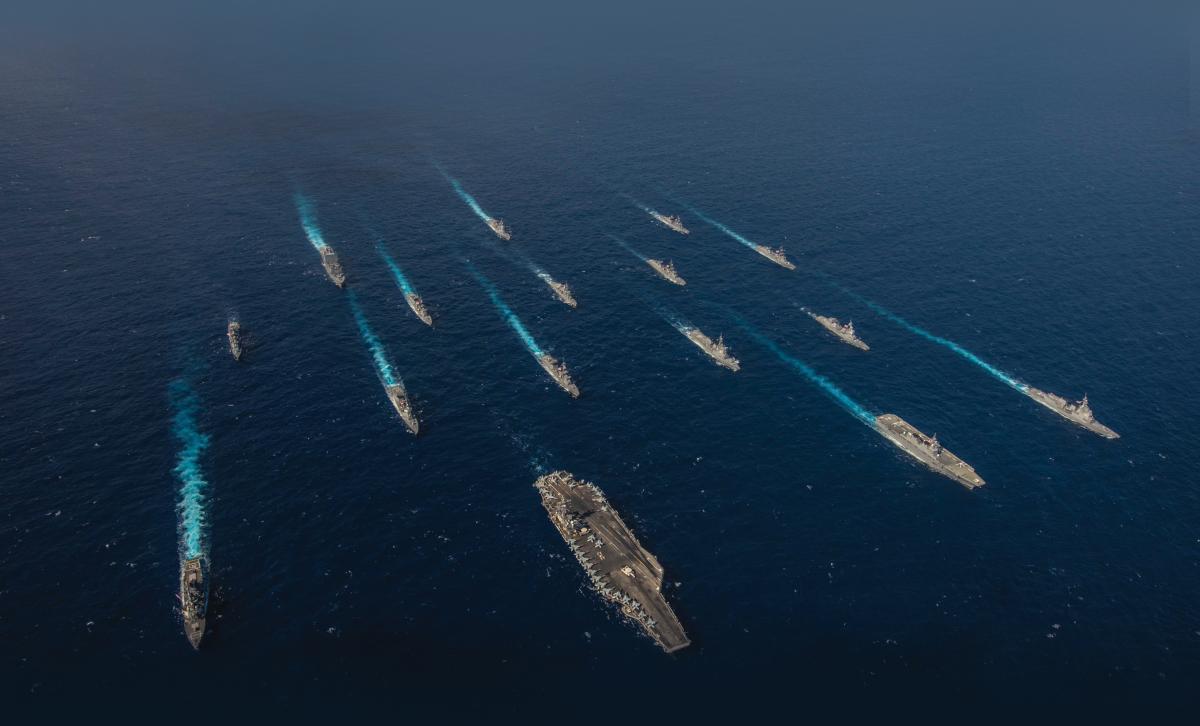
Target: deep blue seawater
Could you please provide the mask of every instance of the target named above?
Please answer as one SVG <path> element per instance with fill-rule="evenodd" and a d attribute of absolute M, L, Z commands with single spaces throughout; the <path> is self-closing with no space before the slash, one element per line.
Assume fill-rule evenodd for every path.
<path fill-rule="evenodd" d="M 688 718 L 753 704 L 761 719 L 922 703 L 965 715 L 1000 706 L 1061 705 L 1092 719 L 1123 705 L 1181 708 L 1194 703 L 1200 668 L 1199 440 L 1200 158 L 1185 16 L 1179 8 L 1130 12 L 861 8 L 676 8 L 643 18 L 631 8 L 407 11 L 360 4 L 355 12 L 284 7 L 174 18 L 167 9 L 45 11 L 0 29 L 0 678 L 7 707 L 31 715 L 103 709 L 132 718 L 243 714 L 273 708 L 404 718 L 588 719 L 616 708 Z M 553 467 L 596 481 L 668 571 L 666 593 L 694 642 L 667 657 L 594 594 L 542 509 L 532 481 Z M 182 443 L 172 390 L 194 392 L 205 544 L 213 567 L 210 630 L 198 654 L 184 641 L 177 604 Z M 362 316 L 416 403 L 423 433 L 411 437 L 389 405 L 347 294 L 327 281 L 295 207 L 299 193 L 344 264 Z M 973 465 L 989 484 L 973 493 L 914 464 L 855 417 L 847 403 L 904 417 Z M 1074 398 L 1087 393 L 1099 418 L 1123 435 L 1109 442 L 1062 420 L 962 356 L 887 319 L 846 290 L 962 347 L 1016 380 Z M 487 278 L 539 346 L 567 363 L 584 395 L 573 401 L 546 377 L 467 264 Z M 736 375 L 715 366 L 670 325 L 673 318 L 722 334 L 744 367 Z M 758 244 L 782 244 L 800 269 L 783 271 L 686 210 L 688 205 Z M 870 353 L 837 343 L 800 308 L 853 319 Z M 455 193 L 439 165 L 515 234 L 501 244 Z M 429 330 L 410 313 L 380 245 L 426 301 L 437 326 Z M 669 286 L 606 234 L 677 265 L 688 286 Z M 840 401 L 757 341 L 751 328 L 844 392 Z M 556 302 L 530 265 L 572 285 L 579 309 Z M 247 332 L 244 362 L 229 358 L 223 330 L 235 314 Z M 630 199 L 685 218 L 687 238 L 655 224 Z"/>

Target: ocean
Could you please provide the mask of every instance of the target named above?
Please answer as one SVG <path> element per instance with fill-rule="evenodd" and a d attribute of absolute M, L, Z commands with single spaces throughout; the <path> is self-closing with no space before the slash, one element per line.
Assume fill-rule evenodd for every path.
<path fill-rule="evenodd" d="M 326 712 L 368 719 L 533 721 L 711 717 L 727 711 L 774 719 L 821 712 L 1058 707 L 1095 719 L 1124 707 L 1172 710 L 1194 705 L 1200 666 L 1200 496 L 1196 487 L 1200 280 L 1200 123 L 1190 105 L 1186 9 L 1101 10 L 1063 7 L 853 4 L 838 10 L 782 4 L 492 8 L 465 3 L 418 9 L 363 2 L 331 10 L 313 2 L 236 10 L 222 2 L 190 11 L 133 2 L 105 10 L 68 2 L 21 12 L 0 33 L 0 492 L 0 681 L 19 719 L 122 712 L 128 720 Z M 693 644 L 668 656 L 596 595 L 542 509 L 533 480 L 559 468 L 596 483 L 667 570 L 664 590 Z M 865 423 L 880 413 L 898 414 L 974 466 L 988 485 L 971 492 L 913 462 Z M 207 636 L 198 653 L 184 640 L 177 597 L 182 554 L 206 555 L 212 584 Z M 1089 402 L 1121 438 L 1109 442 L 1037 406 L 1012 381 Z M 681 323 L 724 337 L 742 370 L 720 369 L 677 331 Z M 409 435 L 382 391 L 386 377 L 402 380 L 421 419 L 421 436 Z M 852 320 L 869 353 L 838 343 L 801 309 Z M 583 395 L 572 400 L 537 365 L 541 350 L 565 362 Z M 335 249 L 349 278 L 344 291 L 326 279 L 314 239 Z M 675 262 L 685 288 L 661 280 L 632 253 Z M 777 267 L 743 244 L 782 245 L 798 270 Z M 235 317 L 246 333 L 244 360 L 230 358 L 224 328 Z M 495 237 L 463 197 L 513 229 L 511 243 Z M 570 284 L 579 308 L 558 302 L 537 272 Z M 642 207 L 683 216 L 686 237 L 657 224 Z M 404 284 L 425 299 L 432 329 L 407 310 Z"/>

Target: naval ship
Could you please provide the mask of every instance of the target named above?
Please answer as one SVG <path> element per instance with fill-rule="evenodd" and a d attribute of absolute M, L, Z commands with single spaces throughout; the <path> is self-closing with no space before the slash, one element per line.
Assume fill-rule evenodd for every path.
<path fill-rule="evenodd" d="M 595 485 L 577 479 L 567 471 L 557 471 L 538 478 L 534 485 L 552 522 L 589 577 L 597 593 L 620 609 L 623 615 L 638 626 L 665 651 L 670 653 L 688 646 L 690 642 L 681 624 L 661 592 L 665 571 L 651 552 L 646 550 Z"/>
<path fill-rule="evenodd" d="M 208 566 L 205 558 L 201 556 L 185 560 L 181 567 L 180 590 L 179 597 L 181 605 L 185 635 L 193 648 L 198 650 L 205 631 L 209 591 Z"/>
<path fill-rule="evenodd" d="M 240 322 L 233 320 L 228 323 L 227 332 L 230 351 L 236 362 L 241 360 L 243 350 L 241 344 L 240 333 L 241 329 Z"/>
<path fill-rule="evenodd" d="M 672 262 L 653 259 L 649 259 L 645 261 L 660 277 L 676 285 L 682 286 L 686 285 L 686 281 L 678 274 Z"/>
<path fill-rule="evenodd" d="M 539 275 L 560 301 L 573 308 L 577 307 L 577 302 L 573 295 L 571 290 L 567 284 L 555 280 L 547 274 L 541 274 Z"/>
<path fill-rule="evenodd" d="M 506 226 L 503 220 L 492 218 L 488 218 L 486 223 L 493 232 L 501 239 L 505 241 L 511 241 L 511 232 Z"/>
<path fill-rule="evenodd" d="M 740 362 L 730 354 L 723 341 L 723 334 L 715 342 L 695 327 L 687 327 L 682 330 L 686 337 L 690 340 L 718 364 L 732 371 L 738 371 L 740 367 Z"/>
<path fill-rule="evenodd" d="M 796 266 L 786 257 L 783 248 L 772 249 L 760 244 L 756 244 L 754 248 L 759 254 L 787 269 L 791 270 L 795 270 Z"/>
<path fill-rule="evenodd" d="M 680 216 L 667 216 L 654 211 L 650 211 L 651 216 L 664 225 L 678 233 L 686 235 L 690 233 L 688 229 L 683 224 Z"/>
<path fill-rule="evenodd" d="M 1070 421 L 1107 439 L 1116 439 L 1120 436 L 1111 429 L 1097 421 L 1091 409 L 1086 394 L 1079 402 L 1071 403 L 1062 397 L 1031 387 L 1026 387 L 1025 391 L 1032 399 Z"/>
<path fill-rule="evenodd" d="M 433 321 L 420 296 L 415 293 L 406 293 L 405 299 L 410 308 L 419 319 L 426 324 L 431 327 L 433 326 Z"/>
<path fill-rule="evenodd" d="M 565 365 L 558 361 L 547 353 L 541 353 L 537 358 L 540 365 L 560 387 L 574 398 L 578 398 L 580 394 L 580 390 L 570 377 Z"/>
<path fill-rule="evenodd" d="M 320 254 L 324 268 L 329 278 L 334 284 L 340 288 L 344 286 L 346 279 L 344 271 L 336 254 L 331 247 L 325 246 L 320 249 Z"/>
<path fill-rule="evenodd" d="M 932 470 L 950 478 L 970 490 L 982 487 L 985 482 L 978 475 L 973 468 L 950 452 L 945 450 L 938 441 L 936 435 L 929 437 L 894 414 L 885 414 L 875 418 L 875 428 L 887 439 L 914 458 Z"/>
<path fill-rule="evenodd" d="M 856 335 L 852 321 L 842 324 L 837 318 L 818 315 L 805 308 L 801 308 L 813 319 L 844 342 L 863 351 L 870 350 L 869 346 Z"/>
<path fill-rule="evenodd" d="M 410 432 L 414 435 L 419 434 L 419 424 L 404 387 L 400 382 L 384 386 L 388 398 Z"/>

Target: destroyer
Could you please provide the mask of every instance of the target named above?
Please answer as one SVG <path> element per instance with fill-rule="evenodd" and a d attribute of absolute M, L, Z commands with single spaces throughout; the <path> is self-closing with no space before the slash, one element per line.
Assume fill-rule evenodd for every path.
<path fill-rule="evenodd" d="M 228 323 L 227 332 L 230 351 L 236 361 L 240 361 L 243 351 L 240 338 L 241 330 L 240 322 L 233 320 Z"/>
<path fill-rule="evenodd" d="M 561 388 L 574 398 L 580 397 L 580 390 L 571 378 L 565 365 L 558 361 L 547 353 L 541 353 L 537 358 L 540 365 Z"/>
<path fill-rule="evenodd" d="M 506 226 L 503 220 L 489 217 L 486 221 L 489 228 L 501 239 L 505 241 L 511 241 L 511 232 Z"/>
<path fill-rule="evenodd" d="M 344 271 L 336 254 L 331 247 L 325 246 L 320 249 L 320 254 L 323 266 L 329 278 L 337 287 L 341 288 L 345 285 L 346 277 Z"/>
<path fill-rule="evenodd" d="M 818 315 L 805 308 L 805 312 L 817 322 L 844 342 L 863 351 L 869 351 L 869 346 L 857 336 L 852 321 L 842 324 L 837 318 Z"/>
<path fill-rule="evenodd" d="M 723 341 L 723 334 L 715 342 L 696 328 L 691 326 L 681 329 L 685 336 L 703 351 L 718 364 L 732 371 L 739 371 L 741 362 L 730 354 Z"/>
<path fill-rule="evenodd" d="M 554 294 L 559 301 L 573 308 L 577 308 L 577 302 L 570 288 L 567 284 L 555 280 L 546 273 L 540 273 L 539 275 Z"/>
<path fill-rule="evenodd" d="M 647 259 L 646 262 L 660 277 L 676 285 L 682 286 L 686 285 L 686 281 L 678 274 L 672 262 L 653 259 Z"/>
<path fill-rule="evenodd" d="M 1037 402 L 1072 422 L 1107 439 L 1116 439 L 1120 436 L 1111 429 L 1097 421 L 1091 409 L 1086 394 L 1079 402 L 1071 403 L 1062 397 L 1031 387 L 1025 387 L 1025 393 Z"/>
<path fill-rule="evenodd" d="M 413 435 L 417 435 L 419 431 L 419 424 L 404 387 L 400 382 L 384 386 L 388 398 L 408 429 Z"/>
<path fill-rule="evenodd" d="M 205 557 L 201 556 L 185 560 L 181 567 L 180 590 L 179 597 L 181 605 L 185 635 L 194 649 L 198 649 L 205 632 L 209 590 L 208 567 Z"/>
<path fill-rule="evenodd" d="M 973 468 L 950 452 L 945 450 L 938 441 L 936 435 L 929 437 L 894 414 L 885 414 L 875 418 L 875 428 L 886 438 L 898 447 L 923 464 L 934 471 L 952 479 L 970 490 L 982 487 L 985 482 L 978 475 Z"/>
<path fill-rule="evenodd" d="M 678 233 L 686 235 L 690 233 L 688 229 L 683 224 L 680 216 L 670 216 L 661 214 L 655 211 L 650 211 L 651 216 L 664 225 Z"/>
<path fill-rule="evenodd" d="M 427 325 L 433 327 L 433 321 L 420 296 L 415 293 L 406 293 L 405 299 L 409 307 L 418 318 Z"/>
<path fill-rule="evenodd" d="M 538 478 L 535 484 L 551 520 L 589 577 L 595 590 L 605 599 L 619 607 L 623 615 L 639 626 L 666 652 L 674 652 L 691 644 L 681 624 L 661 592 L 664 570 L 652 553 L 645 549 L 595 485 L 581 481 L 564 471 L 557 471 Z"/>
<path fill-rule="evenodd" d="M 756 252 L 779 265 L 789 270 L 795 270 L 796 266 L 786 257 L 782 247 L 775 249 L 770 248 L 760 244 L 756 244 L 754 248 Z"/>

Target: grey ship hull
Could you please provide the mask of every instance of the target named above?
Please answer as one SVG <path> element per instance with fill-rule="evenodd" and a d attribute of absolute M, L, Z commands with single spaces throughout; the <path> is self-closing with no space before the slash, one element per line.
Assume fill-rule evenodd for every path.
<path fill-rule="evenodd" d="M 324 247 L 321 252 L 322 263 L 328 277 L 337 287 L 341 288 L 344 286 L 346 279 L 344 271 L 336 254 L 330 247 Z"/>
<path fill-rule="evenodd" d="M 981 487 L 986 483 L 971 467 L 956 456 L 944 449 L 936 456 L 925 444 L 930 438 L 894 414 L 885 414 L 876 418 L 875 427 L 878 432 L 903 451 L 930 469 L 951 479 L 970 490 Z"/>
<path fill-rule="evenodd" d="M 848 335 L 837 327 L 839 321 L 825 316 L 816 315 L 810 311 L 806 310 L 807 314 L 829 332 L 845 343 L 861 350 L 866 351 L 870 350 L 869 346 L 863 341 L 855 336 Z"/>
<path fill-rule="evenodd" d="M 235 361 L 240 361 L 243 351 L 240 338 L 240 326 L 235 322 L 230 324 L 227 330 L 227 335 L 231 354 Z"/>
<path fill-rule="evenodd" d="M 192 647 L 198 650 L 206 630 L 206 614 L 209 585 L 207 578 L 207 568 L 203 559 L 198 557 L 186 560 L 181 564 L 180 585 L 180 597 L 185 636 Z M 200 602 L 195 602 L 190 595 L 193 580 L 197 586 L 197 591 L 201 596 Z"/>
<path fill-rule="evenodd" d="M 723 353 L 716 348 L 714 342 L 697 329 L 690 328 L 685 331 L 685 336 L 706 354 L 709 358 L 722 367 L 735 372 L 740 371 L 740 361 L 727 353 Z"/>
<path fill-rule="evenodd" d="M 537 360 L 546 373 L 566 392 L 574 398 L 580 397 L 580 390 L 567 374 L 558 369 L 559 362 L 547 354 L 542 354 Z"/>
<path fill-rule="evenodd" d="M 1080 417 L 1064 409 L 1065 401 L 1059 397 L 1032 387 L 1027 387 L 1024 392 L 1035 401 L 1062 417 L 1075 424 L 1107 439 L 1116 439 L 1120 436 L 1112 429 L 1100 423 L 1093 418 L 1089 419 Z"/>
<path fill-rule="evenodd" d="M 686 286 L 686 281 L 676 273 L 671 270 L 660 260 L 651 259 L 646 262 L 661 278 L 673 284 L 680 286 Z"/>
<path fill-rule="evenodd" d="M 389 400 L 409 431 L 416 436 L 419 432 L 419 422 L 412 408 L 411 401 L 408 400 L 406 392 L 402 385 L 397 384 L 385 387 L 385 389 Z"/>
<path fill-rule="evenodd" d="M 433 327 L 433 322 L 431 317 L 424 305 L 422 300 L 416 294 L 406 294 L 405 298 L 408 305 L 414 314 L 423 322 L 428 326 Z"/>

